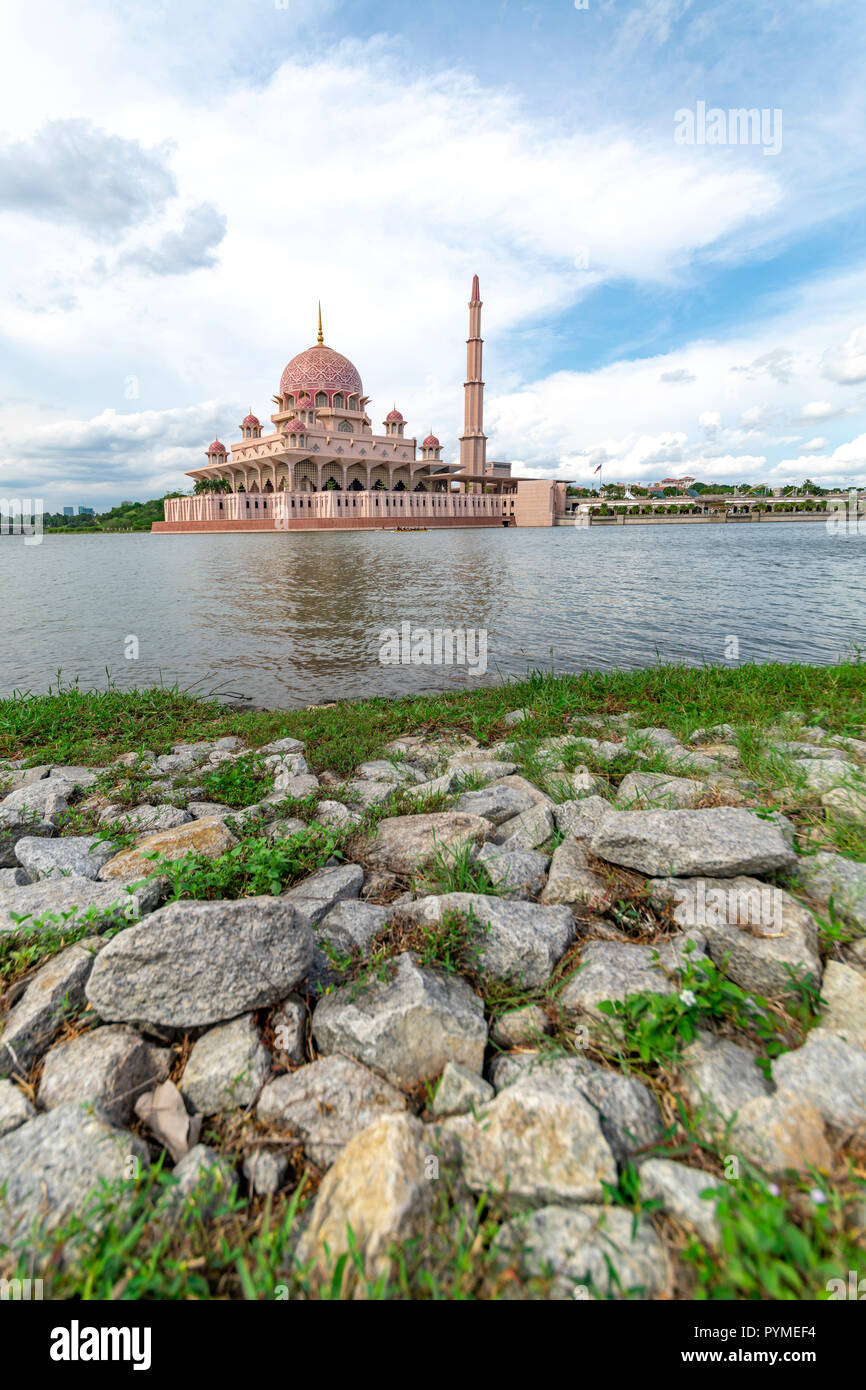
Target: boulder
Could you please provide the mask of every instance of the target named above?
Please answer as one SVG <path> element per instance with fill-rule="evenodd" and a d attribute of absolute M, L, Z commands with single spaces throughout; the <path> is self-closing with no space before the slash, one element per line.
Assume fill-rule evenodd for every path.
<path fill-rule="evenodd" d="M 0 1038 L 0 1075 L 17 1074 L 26 1077 L 32 1067 L 45 1053 L 61 1030 L 68 1015 L 85 1003 L 84 989 L 96 955 L 104 943 L 97 938 L 84 938 L 50 958 L 30 979 L 22 995 L 7 1015 Z"/>
<path fill-rule="evenodd" d="M 659 1201 L 663 1210 L 681 1222 L 691 1226 L 704 1244 L 714 1248 L 719 1245 L 721 1237 L 719 1224 L 715 1214 L 715 1201 L 712 1195 L 724 1191 L 724 1185 L 710 1173 L 670 1159 L 651 1158 L 640 1165 L 640 1193 L 642 1201 Z"/>
<path fill-rule="evenodd" d="M 619 809 L 650 808 L 664 808 L 671 809 L 694 808 L 705 793 L 705 786 L 700 782 L 663 773 L 633 772 L 624 777 L 618 789 L 616 800 Z"/>
<path fill-rule="evenodd" d="M 0 892 L 0 932 L 18 930 L 17 919 L 26 918 L 24 925 L 29 929 L 45 919 L 59 923 L 67 917 L 87 918 L 95 922 L 134 922 L 154 909 L 161 900 L 165 889 L 165 880 L 155 878 L 135 887 L 120 882 L 102 883 L 74 876 L 46 879 Z"/>
<path fill-rule="evenodd" d="M 540 896 L 540 901 L 545 904 L 566 904 L 580 911 L 584 910 L 603 914 L 610 907 L 613 900 L 612 894 L 599 876 L 589 869 L 585 844 L 573 839 L 566 839 L 555 849 L 551 862 L 547 883 Z"/>
<path fill-rule="evenodd" d="M 158 865 L 147 856 L 155 854 L 166 860 L 175 860 L 193 854 L 215 859 L 239 842 L 219 817 L 187 821 L 173 829 L 149 834 L 138 841 L 134 848 L 123 851 L 107 862 L 98 873 L 101 880 L 141 878 L 158 871 Z"/>
<path fill-rule="evenodd" d="M 449 857 L 466 845 L 478 844 L 490 836 L 491 826 L 489 821 L 480 816 L 454 811 L 394 817 L 380 821 L 375 838 L 367 851 L 367 863 L 371 869 L 384 869 L 398 874 L 411 875 L 430 865 L 437 855 Z"/>
<path fill-rule="evenodd" d="M 432 1104 L 432 1114 L 438 1118 L 465 1113 L 474 1110 L 494 1098 L 494 1088 L 476 1073 L 450 1061 L 445 1067 Z"/>
<path fill-rule="evenodd" d="M 301 1141 L 310 1160 L 320 1168 L 327 1169 L 356 1134 L 390 1113 L 402 1113 L 407 1106 L 402 1093 L 374 1072 L 347 1057 L 336 1054 L 324 1057 L 293 1072 L 276 1077 L 264 1087 L 257 1106 L 257 1116 L 260 1122 L 288 1133 Z"/>
<path fill-rule="evenodd" d="M 92 880 L 96 879 L 100 869 L 115 853 L 115 847 L 92 836 L 65 836 L 51 839 L 24 836 L 15 845 L 16 856 L 33 880 L 73 876 Z"/>
<path fill-rule="evenodd" d="M 502 1225 L 495 1239 L 495 1249 L 516 1266 L 523 1280 L 539 1281 L 539 1296 L 551 1300 L 643 1298 L 648 1300 L 669 1298 L 672 1276 L 669 1257 L 650 1220 L 620 1207 L 583 1205 L 573 1208 L 550 1204 Z"/>
<path fill-rule="evenodd" d="M 563 905 L 542 906 L 534 903 L 469 893 L 451 893 L 440 896 L 428 896 L 407 905 L 402 911 L 412 920 L 435 926 L 449 913 L 456 913 L 469 922 L 472 945 L 477 953 L 477 970 L 484 979 L 502 981 L 519 988 L 534 988 L 546 982 L 576 935 L 571 909 Z"/>
<path fill-rule="evenodd" d="M 169 1050 L 153 1047 L 132 1029 L 121 1024 L 94 1029 L 54 1045 L 46 1055 L 37 1097 L 40 1106 L 48 1111 L 69 1101 L 94 1102 L 111 1123 L 125 1127 L 131 1120 L 135 1101 L 139 1095 L 166 1079 L 170 1068 Z"/>
<path fill-rule="evenodd" d="M 758 875 L 793 869 L 798 862 L 796 854 L 790 849 L 778 825 L 743 808 L 721 806 L 705 809 L 665 811 L 638 811 L 614 813 L 602 823 L 591 842 L 590 851 L 598 857 L 655 876 L 683 876 L 706 875 L 728 878 L 739 874 Z"/>
<path fill-rule="evenodd" d="M 201 1036 L 192 1048 L 180 1082 L 180 1091 L 188 1105 L 197 1112 L 207 1115 L 227 1112 L 251 1105 L 255 1100 L 270 1069 L 271 1057 L 263 1043 L 253 1017 L 247 1014 L 209 1030 Z"/>
<path fill-rule="evenodd" d="M 505 897 L 523 899 L 536 898 L 543 888 L 550 860 L 548 856 L 534 850 L 506 850 L 489 842 L 482 845 L 476 853 L 476 860 L 483 865 L 494 887 Z"/>
<path fill-rule="evenodd" d="M 282 901 L 291 905 L 300 924 L 311 928 L 329 914 L 336 904 L 345 899 L 357 899 L 364 880 L 363 868 L 356 864 L 341 864 L 336 866 L 323 868 L 297 883 L 282 894 Z"/>
<path fill-rule="evenodd" d="M 6 1078 L 0 1081 L 0 1138 L 36 1116 L 36 1110 L 22 1090 Z"/>
<path fill-rule="evenodd" d="M 646 992 L 663 995 L 673 993 L 677 986 L 667 973 L 673 969 L 681 969 L 686 958 L 697 959 L 703 954 L 704 942 L 700 933 L 694 932 L 663 940 L 655 947 L 598 940 L 589 942 L 582 949 L 580 967 L 570 979 L 561 994 L 561 1003 L 567 1015 L 573 1017 L 584 1015 L 605 1022 L 607 1017 L 597 1007 L 603 1001 L 622 1001 L 631 995 Z"/>

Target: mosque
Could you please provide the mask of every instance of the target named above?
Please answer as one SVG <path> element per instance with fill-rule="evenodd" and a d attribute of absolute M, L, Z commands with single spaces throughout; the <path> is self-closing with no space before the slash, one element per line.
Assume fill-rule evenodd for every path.
<path fill-rule="evenodd" d="M 420 443 L 407 435 L 407 423 L 395 405 L 382 422 L 382 433 L 374 433 L 361 377 L 351 361 L 324 343 L 320 305 L 317 343 L 292 358 L 283 371 L 270 420 L 274 430 L 266 434 L 257 416 L 248 413 L 239 426 L 241 438 L 228 449 L 217 437 L 207 450 L 205 466 L 188 471 L 197 488 L 193 496 L 165 499 L 165 521 L 152 524 L 153 532 L 217 532 L 373 529 L 429 529 L 443 527 L 546 526 L 565 513 L 566 483 L 561 481 L 515 478 L 511 463 L 487 461 L 483 421 L 481 300 L 477 274 L 471 287 L 463 427 L 457 464 L 442 459 L 442 446 L 432 430 Z"/>

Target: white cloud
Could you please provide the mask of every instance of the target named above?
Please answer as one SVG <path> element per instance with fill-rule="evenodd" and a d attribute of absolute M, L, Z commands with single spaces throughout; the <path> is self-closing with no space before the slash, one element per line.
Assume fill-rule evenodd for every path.
<path fill-rule="evenodd" d="M 828 352 L 825 356 L 825 376 L 840 384 L 855 384 L 866 382 L 866 324 L 853 330 L 839 348 Z"/>

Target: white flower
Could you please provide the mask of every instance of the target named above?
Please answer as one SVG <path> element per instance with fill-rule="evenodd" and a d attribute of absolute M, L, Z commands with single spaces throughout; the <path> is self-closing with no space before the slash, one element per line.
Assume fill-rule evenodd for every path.
<path fill-rule="evenodd" d="M 695 994 L 692 990 L 686 989 L 681 992 L 679 996 L 679 1001 L 688 1007 L 692 1007 L 698 1002 Z"/>
<path fill-rule="evenodd" d="M 822 1205 L 826 1203 L 827 1197 L 821 1189 L 813 1188 L 809 1194 L 810 1200 L 816 1205 Z"/>
<path fill-rule="evenodd" d="M 779 1197 L 781 1194 L 781 1190 L 779 1186 L 775 1183 L 770 1183 L 768 1186 L 768 1190 L 769 1194 L 775 1197 Z"/>

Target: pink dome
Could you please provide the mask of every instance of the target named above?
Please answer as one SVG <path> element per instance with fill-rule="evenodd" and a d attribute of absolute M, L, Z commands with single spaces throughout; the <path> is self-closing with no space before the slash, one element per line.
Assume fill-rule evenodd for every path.
<path fill-rule="evenodd" d="M 249 413 L 242 422 L 242 426 L 244 427 L 248 426 L 257 428 L 260 427 L 260 422 L 257 417 Z"/>
<path fill-rule="evenodd" d="M 404 422 L 404 418 L 401 413 L 396 408 L 387 414 L 386 419 L 386 423 L 391 422 Z"/>
<path fill-rule="evenodd" d="M 440 442 L 432 433 L 423 440 L 422 445 L 423 448 L 440 448 Z"/>
<path fill-rule="evenodd" d="M 226 454 L 226 447 L 217 439 L 208 447 L 207 454 L 218 453 Z"/>
<path fill-rule="evenodd" d="M 284 425 L 284 429 L 286 433 L 305 434 L 307 426 L 297 418 L 293 418 Z"/>
<path fill-rule="evenodd" d="M 310 396 L 305 394 L 299 398 L 297 403 L 299 407 L 309 408 L 313 406 L 313 402 Z"/>
<path fill-rule="evenodd" d="M 280 385 L 280 392 L 284 393 L 302 388 L 311 391 L 326 390 L 363 394 L 362 382 L 357 369 L 348 359 L 324 344 L 316 344 L 295 357 L 285 366 Z"/>

